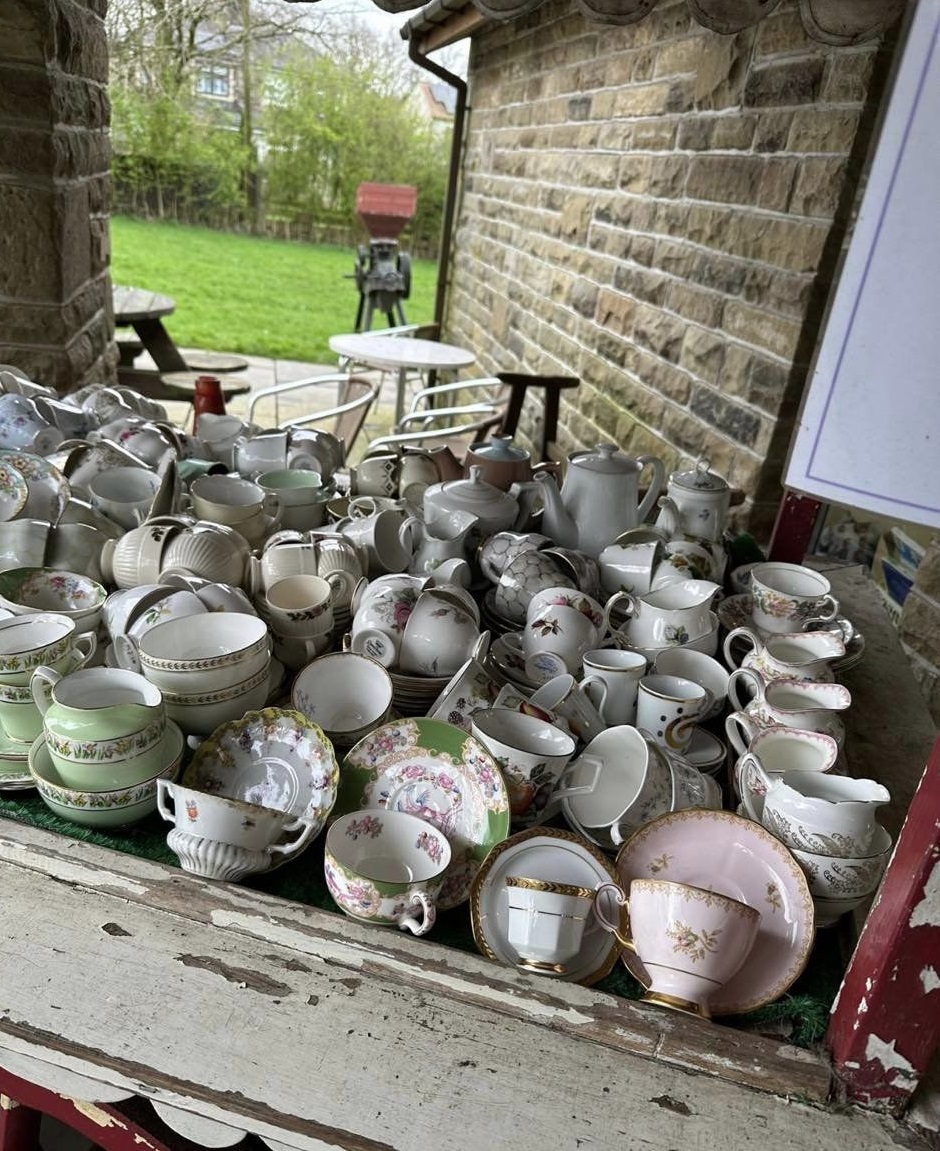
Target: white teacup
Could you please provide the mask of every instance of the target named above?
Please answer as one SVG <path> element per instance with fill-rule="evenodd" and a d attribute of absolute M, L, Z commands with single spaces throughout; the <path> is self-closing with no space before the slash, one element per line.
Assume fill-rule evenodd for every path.
<path fill-rule="evenodd" d="M 304 639 L 331 632 L 334 622 L 332 592 L 332 587 L 329 581 L 317 575 L 299 574 L 286 577 L 273 583 L 264 596 L 264 610 L 275 633 L 280 636 Z"/>
<path fill-rule="evenodd" d="M 750 588 L 753 601 L 752 613 L 755 624 L 767 632 L 782 633 L 799 632 L 809 620 L 826 621 L 835 619 L 840 606 L 832 594 L 830 582 L 820 573 L 802 565 L 774 562 L 756 564 L 751 571 Z"/>
<path fill-rule="evenodd" d="M 505 880 L 507 903 L 507 941 L 516 953 L 520 966 L 533 971 L 563 975 L 580 950 L 586 926 L 590 925 L 590 915 L 596 893 L 590 888 L 528 876 L 507 876 Z"/>
<path fill-rule="evenodd" d="M 560 774 L 576 750 L 575 739 L 551 723 L 515 709 L 494 707 L 473 711 L 471 718 L 471 732 L 487 749 L 499 765 L 507 786 L 512 818 L 518 822 L 528 816 L 536 818 L 546 806 Z"/>
<path fill-rule="evenodd" d="M 612 891 L 619 905 L 629 908 L 630 936 L 623 935 L 618 925 L 605 917 L 596 898 L 593 911 L 601 926 L 641 960 L 651 982 L 642 1000 L 708 1018 L 710 997 L 733 977 L 745 963 L 753 947 L 761 921 L 761 913 L 749 905 L 712 890 L 666 880 L 634 879 L 630 885 L 629 899 L 613 884 L 601 884 L 596 894 Z"/>
<path fill-rule="evenodd" d="M 562 801 L 565 816 L 575 829 L 586 832 L 590 838 L 608 848 L 618 846 L 641 825 L 671 810 L 673 782 L 667 758 L 651 746 L 637 729 L 627 724 L 609 728 L 591 741 L 584 750 L 562 773 L 552 798 Z"/>
<path fill-rule="evenodd" d="M 50 454 L 64 439 L 63 433 L 49 421 L 41 416 L 33 399 L 21 394 L 5 393 L 0 395 L 0 447 L 27 450 L 43 456 Z"/>
<path fill-rule="evenodd" d="M 190 488 L 193 510 L 200 519 L 236 527 L 259 514 L 275 514 L 278 507 L 277 497 L 256 483 L 238 476 L 226 474 L 217 475 L 207 474 L 195 479 Z"/>
<path fill-rule="evenodd" d="M 368 557 L 369 571 L 373 576 L 385 573 L 404 572 L 409 566 L 416 544 L 416 530 L 418 521 L 411 518 L 402 519 L 396 511 L 388 509 L 366 517 L 344 519 L 338 526 L 343 535 L 365 551 Z"/>
<path fill-rule="evenodd" d="M 607 725 L 588 693 L 569 672 L 553 678 L 538 688 L 530 698 L 530 703 L 544 711 L 552 713 L 567 724 L 568 728 L 581 740 L 587 743 L 604 731 Z"/>
<path fill-rule="evenodd" d="M 350 747 L 386 720 L 392 706 L 393 686 L 388 673 L 382 665 L 371 659 L 353 652 L 333 652 L 316 658 L 299 672 L 291 688 L 291 705 L 319 725 L 335 746 Z"/>
<path fill-rule="evenodd" d="M 631 724 L 635 721 L 638 684 L 647 671 L 647 660 L 642 654 L 624 649 L 610 648 L 591 649 L 584 654 L 582 687 L 594 701 L 605 723 L 609 726 Z"/>
<path fill-rule="evenodd" d="M 408 674 L 435 676 L 452 676 L 472 654 L 480 635 L 478 620 L 461 597 L 445 588 L 432 587 L 421 592 L 405 624 L 402 635 L 398 662 L 402 671 Z"/>
<path fill-rule="evenodd" d="M 653 669 L 656 673 L 681 677 L 699 684 L 710 694 L 711 705 L 700 718 L 704 721 L 719 715 L 724 709 L 727 699 L 729 672 L 718 660 L 702 652 L 683 647 L 675 647 L 662 650 L 655 657 Z"/>
<path fill-rule="evenodd" d="M 273 856 L 288 857 L 302 850 L 312 839 L 318 830 L 316 824 L 296 817 L 289 812 L 267 808 L 222 795 L 216 795 L 183 786 L 161 777 L 157 782 L 157 805 L 160 815 L 183 833 L 265 854 L 270 865 Z"/>
<path fill-rule="evenodd" d="M 287 468 L 259 474 L 256 482 L 265 492 L 274 497 L 280 510 L 280 524 L 283 529 L 305 531 L 322 525 L 326 518 L 326 494 L 319 473 L 313 470 L 293 469 Z"/>
<path fill-rule="evenodd" d="M 637 700 L 637 726 L 649 732 L 657 743 L 670 750 L 682 753 L 688 749 L 697 723 L 712 707 L 712 698 L 707 689 L 690 679 L 674 675 L 653 674 L 644 677 L 639 684 Z"/>
<path fill-rule="evenodd" d="M 144 468 L 126 467 L 117 467 L 96 475 L 87 485 L 91 506 L 125 529 L 135 528 L 146 518 L 160 484 L 160 477 L 154 472 Z"/>

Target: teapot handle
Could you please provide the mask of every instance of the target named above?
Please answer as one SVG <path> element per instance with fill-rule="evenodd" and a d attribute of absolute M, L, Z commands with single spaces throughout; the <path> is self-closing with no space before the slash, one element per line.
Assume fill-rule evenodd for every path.
<path fill-rule="evenodd" d="M 728 697 L 736 711 L 744 711 L 750 699 L 742 700 L 738 690 L 738 682 L 743 681 L 753 685 L 755 698 L 763 703 L 765 687 L 763 678 L 754 669 L 741 667 L 733 671 L 729 677 L 728 686 Z"/>
<path fill-rule="evenodd" d="M 665 480 L 665 466 L 663 461 L 658 457 L 647 455 L 642 455 L 637 458 L 637 463 L 643 468 L 649 465 L 653 470 L 653 477 L 646 494 L 638 510 L 638 523 L 643 524 L 659 496 Z"/>
<path fill-rule="evenodd" d="M 762 645 L 761 641 L 754 631 L 744 625 L 732 629 L 725 638 L 723 646 L 723 652 L 726 663 L 734 670 L 742 665 L 732 657 L 732 642 L 737 638 L 748 641 L 751 651 L 756 652 Z"/>
<path fill-rule="evenodd" d="M 519 506 L 519 511 L 513 526 L 514 531 L 524 531 L 533 511 L 536 497 L 541 492 L 541 484 L 535 480 L 520 482 L 514 482 L 509 489 L 509 495 L 516 500 Z"/>

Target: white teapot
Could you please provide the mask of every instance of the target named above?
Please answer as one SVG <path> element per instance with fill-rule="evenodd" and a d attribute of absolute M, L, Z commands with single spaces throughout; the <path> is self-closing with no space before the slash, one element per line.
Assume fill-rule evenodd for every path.
<path fill-rule="evenodd" d="M 630 457 L 617 451 L 616 445 L 604 442 L 591 451 L 573 453 L 570 457 L 560 492 L 553 477 L 542 471 L 535 477 L 541 487 L 544 505 L 542 531 L 561 546 L 575 549 L 597 558 L 602 550 L 624 532 L 641 524 L 654 505 L 661 491 L 665 473 L 663 461 L 653 456 Z M 653 477 L 643 501 L 639 501 L 639 477 L 646 466 L 652 467 Z"/>
<path fill-rule="evenodd" d="M 718 474 L 710 470 L 709 461 L 700 458 L 690 470 L 672 473 L 668 480 L 667 495 L 675 512 L 680 532 L 689 537 L 717 542 L 721 540 L 730 503 L 731 489 L 728 483 Z"/>

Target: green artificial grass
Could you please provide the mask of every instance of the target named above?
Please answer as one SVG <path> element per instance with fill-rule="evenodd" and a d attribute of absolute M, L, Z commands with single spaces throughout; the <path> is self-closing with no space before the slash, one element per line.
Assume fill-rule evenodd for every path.
<path fill-rule="evenodd" d="M 353 275 L 357 259 L 355 250 L 218 232 L 203 228 L 115 216 L 111 220 L 111 282 L 146 289 L 172 297 L 177 310 L 163 321 L 178 346 L 314 362 L 333 362 L 335 355 L 328 348 L 329 336 L 353 331 L 359 295 Z M 402 304 L 409 324 L 432 321 L 438 268 L 433 261 L 412 260 L 412 296 Z M 373 328 L 387 326 L 385 316 L 374 317 Z"/>
<path fill-rule="evenodd" d="M 721 1018 L 721 1024 L 767 1033 L 803 1048 L 818 1044 L 825 1031 L 830 1009 L 843 975 L 843 964 L 835 928 L 819 934 L 807 967 L 785 996 L 773 1003 L 745 1015 Z M 35 791 L 8 792 L 0 796 L 0 816 L 143 858 L 178 866 L 177 856 L 166 846 L 167 825 L 156 813 L 136 825 L 106 833 L 83 827 L 59 818 L 48 809 Z M 269 873 L 245 878 L 240 885 L 295 902 L 339 913 L 327 890 L 323 873 L 323 834 L 304 853 Z M 439 915 L 433 934 L 434 941 L 469 952 L 477 952 L 466 904 Z M 628 999 L 639 999 L 643 990 L 621 963 L 617 963 L 611 973 L 596 985 L 599 990 Z"/>

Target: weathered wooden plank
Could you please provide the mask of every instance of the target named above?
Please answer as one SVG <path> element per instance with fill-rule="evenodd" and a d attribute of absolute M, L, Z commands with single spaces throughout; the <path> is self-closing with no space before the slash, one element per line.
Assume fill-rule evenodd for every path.
<path fill-rule="evenodd" d="M 175 869 L 54 836 L 29 827 L 7 823 L 0 825 L 0 859 L 56 878 L 82 891 L 113 892 L 143 908 L 182 916 L 186 920 L 294 949 L 308 959 L 418 991 L 430 991 L 613 1048 L 782 1094 L 824 1101 L 830 1089 L 829 1063 L 817 1055 L 752 1034 L 623 1000 L 592 989 L 551 981 L 398 932 L 375 931 L 341 917 L 234 886 L 201 881 Z"/>
<path fill-rule="evenodd" d="M 874 1114 L 839 1113 L 643 1058 L 557 1030 L 553 1018 L 513 1018 L 440 991 L 352 971 L 327 953 L 300 958 L 276 921 L 267 942 L 140 903 L 132 895 L 147 885 L 114 869 L 105 879 L 108 891 L 75 886 L 5 862 L 0 865 L 6 931 L 0 943 L 0 1045 L 112 1083 L 134 1083 L 138 1092 L 301 1149 L 320 1145 L 371 1150 L 432 1145 L 441 1150 L 512 1145 L 520 1151 L 631 1144 L 660 1149 L 711 1144 L 717 1130 L 731 1147 L 760 1139 L 764 1148 L 842 1150 L 848 1141 L 872 1151 L 893 1148 L 898 1126 Z M 576 999 L 593 993 L 569 987 Z M 224 903 L 217 918 L 235 914 Z"/>

